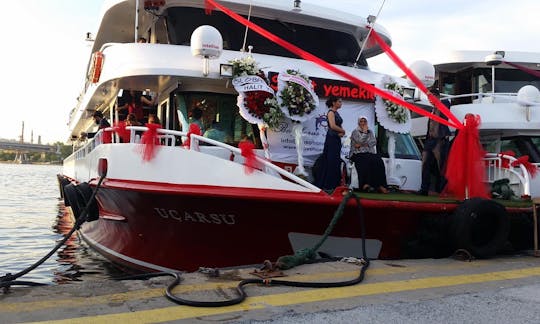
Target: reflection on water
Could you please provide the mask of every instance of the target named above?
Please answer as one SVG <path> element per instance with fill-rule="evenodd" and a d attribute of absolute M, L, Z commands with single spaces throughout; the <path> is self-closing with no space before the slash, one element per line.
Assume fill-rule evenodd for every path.
<path fill-rule="evenodd" d="M 9 273 L 15 274 L 29 267 L 53 249 L 73 227 L 73 222 L 59 195 L 56 174 L 61 172 L 61 166 L 0 164 L 0 185 L 3 189 L 0 195 L 0 276 Z M 24 280 L 59 284 L 77 281 L 102 279 L 125 274 L 123 272 L 84 244 L 76 233 L 46 261 L 20 279 Z"/>

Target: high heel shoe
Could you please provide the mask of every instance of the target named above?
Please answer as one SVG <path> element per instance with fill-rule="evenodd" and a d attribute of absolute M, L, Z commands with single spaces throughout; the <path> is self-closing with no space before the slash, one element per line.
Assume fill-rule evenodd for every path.
<path fill-rule="evenodd" d="M 378 191 L 381 193 L 385 194 L 389 193 L 389 190 L 386 188 L 382 186 L 380 186 Z"/>
<path fill-rule="evenodd" d="M 368 193 L 374 193 L 375 191 L 375 189 L 371 186 L 367 184 L 363 186 L 362 191 Z"/>

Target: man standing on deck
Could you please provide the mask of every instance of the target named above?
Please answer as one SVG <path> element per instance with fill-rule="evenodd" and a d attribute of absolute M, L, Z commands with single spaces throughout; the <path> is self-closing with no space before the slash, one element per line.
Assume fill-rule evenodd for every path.
<path fill-rule="evenodd" d="M 446 184 L 446 180 L 444 176 L 445 162 L 446 162 L 449 148 L 449 141 L 450 131 L 448 127 L 437 122 L 429 118 L 428 122 L 426 138 L 424 144 L 422 155 L 422 182 L 420 190 L 418 194 L 427 196 L 429 193 L 431 185 L 432 176 L 435 177 L 434 191 L 440 193 Z M 444 115 L 442 115 L 438 109 L 433 108 L 432 113 L 446 119 Z M 447 99 L 441 101 L 445 106 L 450 107 L 450 101 Z M 432 94 L 439 96 L 440 94 L 437 88 L 431 90 Z"/>

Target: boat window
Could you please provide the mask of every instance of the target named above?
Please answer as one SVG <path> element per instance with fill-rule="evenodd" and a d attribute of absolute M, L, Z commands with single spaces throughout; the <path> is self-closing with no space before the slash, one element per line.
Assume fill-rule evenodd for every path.
<path fill-rule="evenodd" d="M 240 116 L 236 105 L 237 99 L 237 95 L 220 94 L 200 92 L 191 92 L 187 93 L 176 93 L 175 97 L 175 101 L 178 112 L 178 117 L 182 124 L 182 127 L 186 132 L 189 128 L 189 124 L 195 121 L 196 110 L 202 110 L 202 116 L 200 119 L 200 125 L 203 133 L 212 127 L 217 121 L 217 125 L 225 134 L 225 138 L 224 142 L 235 146 L 242 140 L 246 138 L 254 142 L 257 148 L 262 148 L 259 136 L 259 132 L 257 126 L 249 123 Z"/>
<path fill-rule="evenodd" d="M 512 151 L 516 157 L 527 155 L 529 156 L 529 161 L 535 163 L 540 163 L 540 137 L 522 136 L 517 136 L 513 137 L 503 138 L 499 141 L 491 141 L 482 143 L 484 148 L 486 151 L 496 153 L 501 152 Z M 497 144 L 500 143 L 500 150 L 497 149 Z"/>
<path fill-rule="evenodd" d="M 359 49 L 358 43 L 353 35 L 337 31 L 285 22 L 275 19 L 267 19 L 252 17 L 251 21 L 282 38 L 332 64 L 351 65 L 355 62 Z M 172 7 L 167 10 L 167 28 L 169 32 L 169 39 L 171 44 L 184 45 L 189 45 L 192 32 L 201 25 L 210 25 L 218 29 L 222 35 L 224 49 L 240 50 L 243 45 L 245 27 L 219 11 L 213 11 L 211 15 L 206 15 L 203 8 Z M 248 32 L 247 45 L 252 45 L 255 53 L 297 58 L 297 56 L 254 32 Z M 367 68 L 367 61 L 362 57 L 358 64 Z"/>
<path fill-rule="evenodd" d="M 410 134 L 403 134 L 395 133 L 396 144 L 395 147 L 395 158 L 421 160 L 421 154 L 412 137 Z M 379 125 L 377 128 L 377 152 L 383 157 L 389 158 L 388 149 L 388 138 L 385 129 Z"/>
<path fill-rule="evenodd" d="M 532 85 L 540 89 L 540 81 L 538 78 L 523 71 L 515 69 L 507 69 L 499 68 L 495 70 L 495 91 L 501 93 L 516 93 L 521 88 L 526 85 Z M 478 92 L 491 92 L 491 86 L 492 70 L 489 68 L 485 68 L 481 69 L 475 69 L 474 74 L 475 78 L 474 90 Z"/>

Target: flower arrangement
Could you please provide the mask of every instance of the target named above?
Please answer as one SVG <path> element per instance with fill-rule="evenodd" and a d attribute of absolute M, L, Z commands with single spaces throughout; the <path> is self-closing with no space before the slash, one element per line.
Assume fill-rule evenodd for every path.
<path fill-rule="evenodd" d="M 409 117 L 406 108 L 396 104 L 389 100 L 383 99 L 384 105 L 389 117 L 396 122 L 401 124 L 406 123 Z M 394 82 L 389 82 L 384 85 L 385 89 L 387 89 L 399 94 L 401 96 L 403 96 L 403 88 L 398 84 Z"/>
<path fill-rule="evenodd" d="M 251 55 L 247 55 L 240 58 L 233 59 L 228 62 L 233 65 L 233 78 L 241 76 L 256 75 L 260 70 L 256 62 Z"/>
<path fill-rule="evenodd" d="M 279 96 L 281 100 L 281 107 L 288 108 L 288 113 L 291 118 L 295 116 L 301 116 L 307 115 L 317 108 L 315 101 L 315 99 L 307 88 L 296 82 L 287 81 L 285 87 L 280 91 Z M 288 69 L 286 73 L 294 77 L 299 77 L 304 80 L 307 84 L 311 85 L 310 79 L 296 70 Z"/>
<path fill-rule="evenodd" d="M 269 82 L 264 72 L 258 66 L 257 62 L 253 59 L 251 54 L 238 59 L 234 59 L 229 61 L 233 66 L 233 79 L 238 77 L 240 81 L 237 90 L 239 93 L 239 99 L 238 104 L 242 116 L 248 121 L 252 123 L 265 123 L 270 129 L 277 129 L 283 116 L 282 112 L 279 108 L 274 92 L 269 86 Z M 246 90 L 241 87 L 246 84 L 263 84 L 266 90 Z M 259 78 L 244 78 L 242 77 L 255 76 Z"/>

